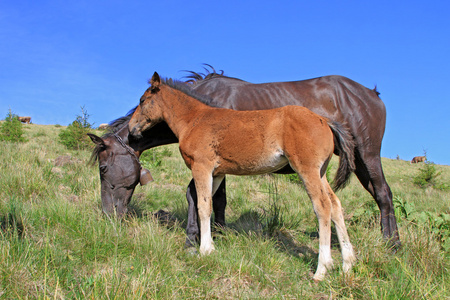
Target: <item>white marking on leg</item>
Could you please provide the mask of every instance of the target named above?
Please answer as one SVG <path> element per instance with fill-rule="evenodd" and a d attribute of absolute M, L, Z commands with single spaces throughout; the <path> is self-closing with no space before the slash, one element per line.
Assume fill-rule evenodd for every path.
<path fill-rule="evenodd" d="M 329 243 L 327 244 L 320 244 L 319 247 L 319 257 L 318 266 L 315 274 L 313 278 L 315 281 L 319 281 L 323 280 L 328 270 L 329 270 L 333 268 L 333 261 L 331 255 L 331 248 Z"/>
<path fill-rule="evenodd" d="M 198 216 L 200 223 L 200 254 L 207 255 L 211 253 L 214 249 L 213 241 L 211 235 L 211 227 L 212 199 L 212 192 L 213 180 L 211 174 L 213 172 L 201 167 L 192 171 L 197 191 L 198 198 L 197 201 Z"/>
<path fill-rule="evenodd" d="M 328 183 L 329 182 L 324 182 L 328 191 L 330 198 L 332 202 L 332 208 L 331 217 L 333 222 L 334 222 L 340 245 L 343 262 L 343 272 L 345 273 L 349 272 L 352 268 L 352 266 L 356 259 L 354 252 L 353 247 L 350 241 L 346 228 L 341 205 L 339 198 L 335 195 Z"/>
<path fill-rule="evenodd" d="M 201 237 L 200 254 L 205 255 L 207 255 L 214 251 L 214 247 L 211 235 L 210 217 L 208 219 L 201 221 L 201 227 L 200 229 L 201 233 Z"/>

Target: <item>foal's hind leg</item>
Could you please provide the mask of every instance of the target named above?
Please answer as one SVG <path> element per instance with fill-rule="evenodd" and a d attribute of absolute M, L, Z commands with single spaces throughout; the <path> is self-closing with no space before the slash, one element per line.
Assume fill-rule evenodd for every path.
<path fill-rule="evenodd" d="M 293 166 L 294 169 L 300 170 L 298 173 L 302 180 L 313 205 L 314 210 L 318 220 L 319 226 L 319 256 L 317 269 L 313 278 L 315 281 L 319 281 L 323 280 L 326 274 L 327 270 L 333 268 L 333 263 L 331 255 L 331 216 L 332 204 L 327 192 L 322 183 L 320 178 L 319 169 L 314 169 L 306 170 L 303 167 L 297 168 Z"/>
<path fill-rule="evenodd" d="M 344 273 L 350 271 L 355 260 L 354 251 L 347 232 L 345 224 L 340 201 L 331 188 L 325 176 L 322 176 L 322 182 L 328 192 L 329 197 L 331 201 L 332 208 L 331 213 L 331 218 L 335 225 L 335 226 L 339 241 L 343 260 L 343 269 Z"/>

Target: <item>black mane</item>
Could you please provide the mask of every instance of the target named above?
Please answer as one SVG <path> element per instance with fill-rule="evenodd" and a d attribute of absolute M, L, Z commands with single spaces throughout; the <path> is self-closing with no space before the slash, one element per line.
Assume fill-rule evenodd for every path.
<path fill-rule="evenodd" d="M 112 136 L 119 131 L 124 127 L 127 126 L 133 114 L 137 107 L 138 106 L 136 106 L 128 112 L 125 116 L 118 118 L 114 120 L 109 123 L 109 130 L 100 138 L 104 139 L 108 138 Z M 92 153 L 89 162 L 91 165 L 95 164 L 98 159 L 100 152 L 104 150 L 104 147 L 101 145 L 96 145 L 92 151 Z"/>
<path fill-rule="evenodd" d="M 215 77 L 225 76 L 223 70 L 220 70 L 218 73 L 211 65 L 207 64 L 202 64 L 207 67 L 203 67 L 206 72 L 207 73 L 203 73 L 185 70 L 184 72 L 186 72 L 190 74 L 183 77 L 187 79 L 185 82 L 194 86 L 204 80 L 206 80 Z"/>
<path fill-rule="evenodd" d="M 113 134 L 123 128 L 130 120 L 137 107 L 136 105 L 135 107 L 128 112 L 125 116 L 118 118 L 114 120 L 109 123 L 109 128 L 110 130 L 103 136 L 106 137 L 110 135 Z"/>

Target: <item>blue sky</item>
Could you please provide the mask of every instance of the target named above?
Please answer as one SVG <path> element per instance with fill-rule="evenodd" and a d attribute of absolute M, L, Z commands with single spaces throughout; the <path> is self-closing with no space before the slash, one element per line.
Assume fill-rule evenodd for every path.
<path fill-rule="evenodd" d="M 163 76 L 181 79 L 185 74 L 182 70 L 202 71 L 202 63 L 208 63 L 228 75 L 256 83 L 264 82 L 301 80 L 326 75 L 344 75 L 370 88 L 376 85 L 387 108 L 387 126 L 381 156 L 408 160 L 427 151 L 428 159 L 436 163 L 450 165 L 450 1 L 191 1 L 84 1 L 0 1 L 0 118 L 4 118 L 10 108 L 15 114 L 31 116 L 34 123 L 69 125 L 84 107 L 90 115 L 89 121 L 97 125 L 108 122 L 127 113 L 138 101 L 154 71 Z"/>

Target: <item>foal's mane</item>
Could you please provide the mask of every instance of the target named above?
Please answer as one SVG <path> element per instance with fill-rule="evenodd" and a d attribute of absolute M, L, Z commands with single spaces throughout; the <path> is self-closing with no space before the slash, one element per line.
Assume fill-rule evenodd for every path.
<path fill-rule="evenodd" d="M 161 83 L 179 91 L 191 97 L 196 99 L 201 102 L 207 105 L 214 107 L 217 107 L 212 103 L 213 99 L 211 97 L 197 93 L 190 85 L 186 84 L 186 82 L 177 80 L 173 80 L 172 78 L 161 78 Z"/>

